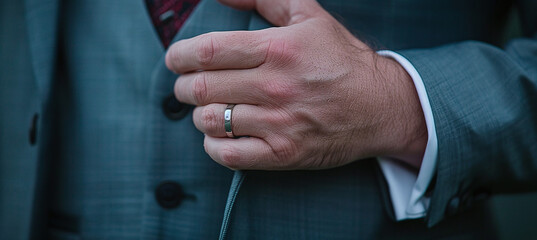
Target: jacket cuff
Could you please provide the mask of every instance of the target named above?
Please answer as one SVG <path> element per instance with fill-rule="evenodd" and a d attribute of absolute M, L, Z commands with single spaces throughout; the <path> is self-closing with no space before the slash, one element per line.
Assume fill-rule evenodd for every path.
<path fill-rule="evenodd" d="M 411 63 L 406 59 L 397 53 L 390 51 L 379 51 L 378 54 L 382 56 L 389 57 L 397 61 L 407 72 L 412 79 L 416 88 L 426 122 L 428 133 L 428 139 L 421 167 L 418 173 L 398 163 L 392 159 L 383 158 L 379 158 L 379 164 L 388 184 L 390 196 L 392 202 L 396 220 L 400 220 L 420 218 L 425 216 L 429 206 L 430 198 L 424 195 L 428 188 L 434 175 L 438 150 L 438 143 L 433 114 L 427 93 L 424 84 L 420 75 Z"/>

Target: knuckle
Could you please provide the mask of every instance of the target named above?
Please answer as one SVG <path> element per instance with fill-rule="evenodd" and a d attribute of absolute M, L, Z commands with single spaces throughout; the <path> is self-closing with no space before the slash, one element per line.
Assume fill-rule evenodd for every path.
<path fill-rule="evenodd" d="M 196 76 L 193 81 L 193 93 L 194 101 L 199 104 L 202 105 L 206 105 L 203 103 L 206 103 L 208 97 L 207 82 L 207 75 L 205 72 L 201 72 L 196 74 Z"/>
<path fill-rule="evenodd" d="M 271 81 L 266 81 L 263 85 L 263 90 L 267 96 L 271 99 L 274 99 L 279 101 L 283 101 L 288 100 L 294 96 L 295 96 L 295 90 L 291 84 L 286 81 L 280 80 Z"/>
<path fill-rule="evenodd" d="M 283 124 L 288 122 L 286 122 L 286 118 L 284 115 L 281 110 L 277 109 L 279 110 L 273 111 L 265 116 L 264 117 L 264 121 L 271 126 L 279 126 L 286 127 L 289 125 L 285 125 Z"/>
<path fill-rule="evenodd" d="M 201 114 L 201 118 L 202 126 L 203 130 L 207 133 L 216 133 L 216 132 L 219 128 L 219 124 L 218 117 L 216 113 L 215 109 L 214 109 L 210 107 L 205 107 L 207 108 L 204 108 Z"/>
<path fill-rule="evenodd" d="M 209 34 L 204 35 L 200 40 L 196 50 L 196 60 L 200 66 L 205 67 L 209 66 L 212 64 L 214 57 L 216 48 L 215 50 L 214 39 L 213 34 L 209 33 Z"/>
<path fill-rule="evenodd" d="M 230 168 L 234 169 L 238 169 L 240 165 L 239 163 L 240 161 L 240 153 L 229 146 L 226 146 L 221 149 L 220 153 L 219 153 L 222 164 Z"/>
<path fill-rule="evenodd" d="M 293 162 L 294 156 L 296 153 L 296 148 L 295 150 L 294 144 L 289 143 L 288 141 L 283 141 L 283 140 L 276 143 L 272 146 L 272 150 L 274 154 L 275 158 L 274 160 L 274 164 L 279 167 L 293 167 Z"/>
<path fill-rule="evenodd" d="M 300 54 L 300 43 L 296 38 L 291 37 L 286 39 L 275 39 L 271 40 L 268 46 L 266 56 L 267 62 L 273 62 L 281 64 L 290 62 L 297 61 Z"/>
<path fill-rule="evenodd" d="M 298 148 L 297 144 L 290 139 L 282 136 L 283 137 L 278 137 L 271 140 L 269 144 L 272 151 L 272 163 L 276 168 L 287 169 L 292 169 L 296 167 L 297 162 Z"/>

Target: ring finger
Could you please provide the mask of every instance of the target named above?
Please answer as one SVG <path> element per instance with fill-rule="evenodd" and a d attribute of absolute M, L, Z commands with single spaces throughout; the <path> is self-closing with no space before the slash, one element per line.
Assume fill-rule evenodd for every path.
<path fill-rule="evenodd" d="M 247 104 L 238 104 L 233 107 L 231 118 L 231 125 L 234 136 L 250 136 L 264 138 L 265 136 L 264 128 L 263 114 L 264 112 L 261 107 Z M 202 132 L 213 137 L 227 137 L 224 122 L 224 113 L 228 104 L 221 104 L 215 103 L 210 105 L 195 107 L 193 114 L 193 121 L 196 127 Z"/>

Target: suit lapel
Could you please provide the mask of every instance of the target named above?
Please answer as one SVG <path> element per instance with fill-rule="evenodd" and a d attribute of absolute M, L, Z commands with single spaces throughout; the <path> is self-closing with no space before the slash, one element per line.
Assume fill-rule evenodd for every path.
<path fill-rule="evenodd" d="M 33 77 L 36 82 L 38 96 L 34 96 L 38 99 L 39 108 L 43 114 L 49 97 L 56 61 L 57 29 L 59 10 L 58 0 L 24 0 L 24 11 L 26 23 L 26 29 L 21 29 L 21 31 L 26 31 L 28 38 L 28 46 L 30 57 L 30 66 L 28 66 L 28 71 L 32 71 Z M 28 206 L 29 212 L 20 214 L 30 214 L 27 226 L 20 226 L 21 229 L 27 229 L 29 239 L 41 239 L 46 231 L 46 224 L 44 224 L 46 213 L 46 208 L 41 205 L 44 204 L 45 185 L 44 180 L 46 165 L 43 161 L 35 161 L 24 167 L 30 170 L 29 174 L 35 174 L 27 178 L 35 180 L 30 187 L 24 190 L 29 192 L 33 206 Z M 42 145 L 40 143 L 37 160 L 41 160 Z"/>
<path fill-rule="evenodd" d="M 57 36 L 59 12 L 59 0 L 25 0 L 26 18 L 30 53 L 32 61 L 32 69 L 39 89 L 40 99 L 45 102 L 50 90 L 50 85 L 54 72 L 55 63 L 57 48 Z"/>

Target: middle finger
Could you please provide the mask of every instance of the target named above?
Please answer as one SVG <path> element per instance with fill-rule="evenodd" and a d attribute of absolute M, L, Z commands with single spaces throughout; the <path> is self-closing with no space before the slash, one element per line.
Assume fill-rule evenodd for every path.
<path fill-rule="evenodd" d="M 182 102 L 199 106 L 214 103 L 240 103 L 257 104 L 263 102 L 263 94 L 260 87 L 260 83 L 259 79 L 263 77 L 257 70 L 250 69 L 244 70 L 233 70 L 207 71 L 197 72 L 181 75 L 175 83 L 174 92 L 177 99 Z"/>

